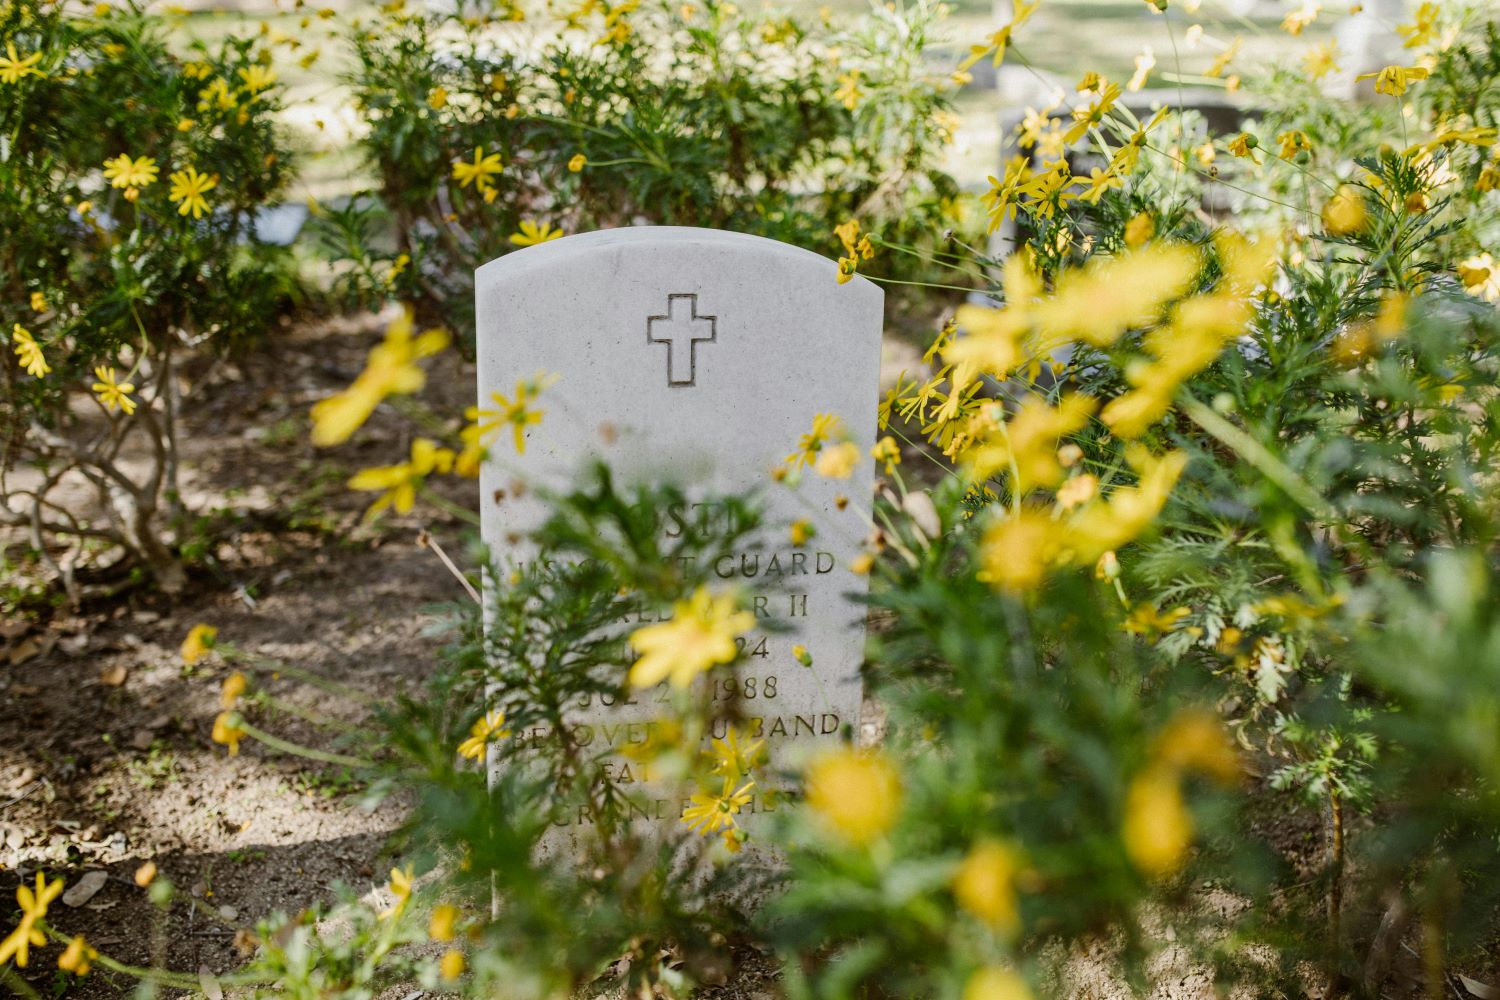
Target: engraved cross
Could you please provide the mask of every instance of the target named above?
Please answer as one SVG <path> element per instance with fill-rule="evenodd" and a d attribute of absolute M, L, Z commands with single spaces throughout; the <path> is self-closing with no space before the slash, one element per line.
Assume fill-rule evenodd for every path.
<path fill-rule="evenodd" d="M 667 314 L 648 317 L 648 343 L 667 345 L 668 386 L 693 386 L 696 380 L 696 345 L 701 342 L 713 342 L 716 338 L 716 316 L 700 316 L 697 312 L 697 295 L 689 293 L 668 294 Z"/>

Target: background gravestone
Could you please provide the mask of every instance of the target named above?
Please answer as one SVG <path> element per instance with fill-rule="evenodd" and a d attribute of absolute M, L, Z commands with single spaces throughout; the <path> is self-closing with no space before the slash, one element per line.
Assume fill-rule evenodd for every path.
<path fill-rule="evenodd" d="M 792 630 L 774 634 L 752 631 L 742 668 L 744 732 L 765 737 L 773 768 L 821 744 L 832 745 L 844 725 L 858 727 L 862 693 L 858 675 L 864 644 L 863 611 L 844 596 L 867 585 L 847 568 L 859 552 L 866 528 L 853 510 L 836 510 L 839 493 L 868 509 L 874 463 L 863 457 L 852 480 L 830 480 L 809 472 L 796 490 L 771 484 L 770 475 L 822 412 L 838 415 L 865 457 L 875 436 L 883 292 L 861 277 L 838 285 L 835 263 L 808 251 L 750 235 L 677 227 L 637 227 L 572 236 L 513 252 L 480 268 L 476 276 L 479 400 L 487 406 L 494 391 L 510 396 L 518 379 L 544 372 L 557 378 L 541 395 L 542 423 L 527 428 L 527 450 L 519 457 L 505 437 L 495 442 L 481 476 L 483 537 L 498 562 L 529 558 L 515 542 L 545 514 L 533 497 L 514 498 L 512 479 L 563 489 L 591 456 L 606 459 L 620 480 L 673 480 L 693 494 L 763 490 L 768 512 L 761 550 L 715 565 L 716 585 L 740 587 L 762 623 L 773 619 Z M 645 727 L 628 725 L 654 718 L 651 697 L 638 704 L 580 711 L 576 718 L 612 749 L 645 738 Z M 660 791 L 654 815 L 675 824 L 683 804 L 680 793 Z M 809 518 L 817 530 L 810 543 L 793 548 L 785 526 L 797 518 Z M 811 670 L 798 663 L 791 650 L 800 642 L 815 659 Z"/>

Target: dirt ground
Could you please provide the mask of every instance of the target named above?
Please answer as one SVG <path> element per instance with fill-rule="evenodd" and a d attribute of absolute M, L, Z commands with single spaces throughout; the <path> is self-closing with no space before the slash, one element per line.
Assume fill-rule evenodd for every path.
<path fill-rule="evenodd" d="M 434 663 L 433 606 L 468 598 L 434 554 L 416 544 L 417 529 L 427 527 L 452 552 L 463 546 L 463 529 L 452 519 L 425 509 L 372 530 L 358 525 L 364 498 L 340 486 L 352 469 L 399 460 L 407 448 L 394 420 L 377 416 L 355 444 L 316 453 L 305 436 L 307 406 L 352 380 L 382 325 L 374 317 L 301 329 L 247 358 L 203 364 L 191 376 L 196 400 L 185 429 L 185 491 L 193 508 L 212 512 L 210 563 L 176 601 L 143 590 L 111 605 L 60 611 L 48 621 L 6 622 L 0 654 L 0 900 L 7 915 L 17 880 L 42 869 L 75 885 L 87 871 L 107 873 L 103 887 L 77 907 L 54 903 L 53 923 L 87 938 L 121 961 L 145 964 L 155 957 L 177 970 L 224 972 L 240 960 L 234 933 L 277 909 L 292 912 L 329 898 L 337 881 L 361 893 L 384 883 L 390 866 L 381 854 L 387 835 L 403 820 L 403 802 L 388 800 L 366 810 L 360 785 L 338 767 L 271 753 L 248 739 L 235 758 L 209 739 L 226 668 L 215 656 L 190 670 L 177 651 L 188 630 L 198 622 L 217 626 L 222 641 L 366 691 L 390 694 L 419 685 Z M 367 713 L 361 704 L 286 676 L 258 679 L 271 694 L 297 709 L 356 723 Z M 147 860 L 194 901 L 163 922 L 132 875 Z M 262 725 L 290 740 L 358 754 L 370 747 L 330 743 L 327 732 L 286 713 L 270 712 Z M 473 379 L 451 355 L 431 371 L 438 396 L 467 396 Z M 122 996 L 130 985 L 100 970 L 65 995 L 80 998 Z M 55 946 L 34 957 L 26 978 L 42 995 L 54 995 Z"/>

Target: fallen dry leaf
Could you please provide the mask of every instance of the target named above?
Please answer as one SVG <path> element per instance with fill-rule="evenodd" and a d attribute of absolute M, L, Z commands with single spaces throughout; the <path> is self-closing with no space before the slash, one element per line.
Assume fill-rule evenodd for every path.
<path fill-rule="evenodd" d="M 62 901 L 65 905 L 76 908 L 88 903 L 107 883 L 108 879 L 107 873 L 101 870 L 88 871 L 62 895 Z"/>
<path fill-rule="evenodd" d="M 100 682 L 109 686 L 119 687 L 124 684 L 128 676 L 128 670 L 124 665 L 116 664 L 103 669 L 99 676 Z"/>

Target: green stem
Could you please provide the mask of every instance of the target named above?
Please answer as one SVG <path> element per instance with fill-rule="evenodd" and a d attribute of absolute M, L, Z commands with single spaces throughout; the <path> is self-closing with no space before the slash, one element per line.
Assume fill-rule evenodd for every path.
<path fill-rule="evenodd" d="M 1230 422 L 1196 399 L 1186 390 L 1182 390 L 1179 399 L 1180 408 L 1202 429 L 1228 447 L 1278 486 L 1307 511 L 1320 519 L 1331 522 L 1337 518 L 1337 510 L 1293 470 L 1252 436 Z"/>
<path fill-rule="evenodd" d="M 230 718 L 230 725 L 269 747 L 281 752 L 320 762 L 353 768 L 370 769 L 375 766 L 372 761 L 310 748 L 284 740 L 258 728 L 236 715 Z"/>

